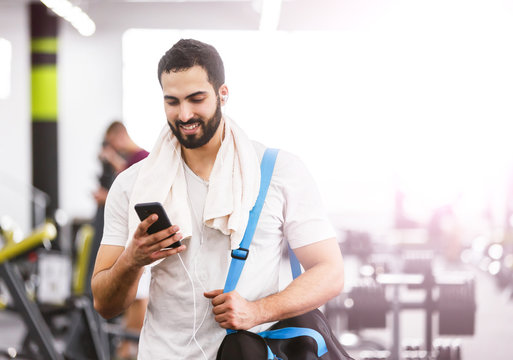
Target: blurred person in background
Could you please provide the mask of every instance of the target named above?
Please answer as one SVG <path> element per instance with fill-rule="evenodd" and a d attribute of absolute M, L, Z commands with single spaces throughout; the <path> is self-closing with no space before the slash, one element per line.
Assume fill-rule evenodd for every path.
<path fill-rule="evenodd" d="M 100 159 L 109 162 L 114 168 L 117 173 L 119 173 L 134 164 L 148 156 L 148 152 L 137 145 L 128 134 L 125 126 L 120 121 L 114 121 L 107 129 L 105 137 L 105 142 L 106 146 L 104 146 L 100 155 Z"/>
<path fill-rule="evenodd" d="M 148 156 L 148 152 L 137 145 L 130 137 L 124 125 L 119 121 L 114 121 L 109 126 L 106 131 L 99 156 L 102 166 L 102 173 L 99 179 L 99 187 L 93 194 L 95 200 L 97 204 L 97 212 L 93 224 L 95 232 L 91 253 L 95 256 L 98 251 L 103 234 L 105 204 L 108 192 L 115 178 L 119 173 Z M 124 312 L 124 326 L 129 331 L 139 333 L 142 327 L 147 306 L 149 279 L 144 275 L 139 287 L 136 299 L 132 305 Z M 135 358 L 137 354 L 136 347 L 134 343 L 128 340 L 122 340 L 117 349 L 117 359 L 128 359 Z M 95 262 L 91 262 L 88 272 L 89 278 L 92 274 Z M 88 286 L 90 292 L 90 281 Z"/>

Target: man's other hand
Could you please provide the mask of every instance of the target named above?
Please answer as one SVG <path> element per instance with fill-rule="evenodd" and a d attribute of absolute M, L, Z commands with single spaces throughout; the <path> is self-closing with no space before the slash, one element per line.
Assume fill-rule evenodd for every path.
<path fill-rule="evenodd" d="M 213 313 L 214 313 L 216 322 L 223 328 L 237 330 L 247 330 L 259 324 L 258 318 L 259 310 L 258 306 L 254 303 L 246 300 L 235 291 L 224 293 L 222 289 L 220 289 L 207 292 L 203 295 L 207 298 L 212 299 Z"/>

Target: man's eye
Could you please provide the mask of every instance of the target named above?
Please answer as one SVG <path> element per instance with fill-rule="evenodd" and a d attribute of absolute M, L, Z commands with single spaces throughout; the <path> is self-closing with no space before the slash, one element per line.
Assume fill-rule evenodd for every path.
<path fill-rule="evenodd" d="M 196 103 L 200 103 L 205 99 L 203 98 L 193 98 L 192 97 L 191 102 Z"/>
<path fill-rule="evenodd" d="M 167 105 L 171 106 L 175 106 L 178 105 L 178 102 L 176 101 L 166 101 Z"/>

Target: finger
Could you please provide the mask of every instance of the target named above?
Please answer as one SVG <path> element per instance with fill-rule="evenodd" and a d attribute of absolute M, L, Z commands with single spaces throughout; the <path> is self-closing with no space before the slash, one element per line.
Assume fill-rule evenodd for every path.
<path fill-rule="evenodd" d="M 180 229 L 177 225 L 173 225 L 152 235 L 157 241 L 161 241 L 171 237 L 178 233 Z"/>
<path fill-rule="evenodd" d="M 145 219 L 141 221 L 136 230 L 136 234 L 140 237 L 147 235 L 147 231 L 150 226 L 155 222 L 157 221 L 158 217 L 158 215 L 154 214 L 152 214 Z"/>
<path fill-rule="evenodd" d="M 218 323 L 221 328 L 225 329 L 238 330 L 233 328 L 232 328 L 228 322 L 218 322 Z"/>
<path fill-rule="evenodd" d="M 216 315 L 214 318 L 217 323 L 224 328 L 228 328 L 230 324 L 229 323 L 227 320 L 226 316 L 223 314 L 221 315 Z"/>
<path fill-rule="evenodd" d="M 217 317 L 216 315 L 215 319 L 216 321 L 222 328 L 236 330 L 241 330 L 242 326 L 235 321 L 234 319 L 223 316 L 222 316 Z"/>
<path fill-rule="evenodd" d="M 212 313 L 217 316 L 218 315 L 224 314 L 231 310 L 230 309 L 229 306 L 226 305 L 226 303 L 221 303 L 221 304 L 212 307 Z"/>
<path fill-rule="evenodd" d="M 181 233 L 177 233 L 172 236 L 158 242 L 157 245 L 161 250 L 168 248 L 175 248 L 181 245 L 176 243 L 184 238 L 183 237 Z M 176 244 L 173 246 L 171 245 Z"/>
<path fill-rule="evenodd" d="M 173 247 L 171 247 L 171 245 L 176 243 L 182 239 L 182 234 L 178 233 L 167 239 L 161 240 L 152 236 L 149 239 L 147 245 L 148 243 L 148 251 L 153 252 L 162 250 L 173 249 L 177 248 L 180 245 Z"/>
<path fill-rule="evenodd" d="M 219 295 L 223 293 L 223 289 L 218 289 L 207 292 L 204 292 L 204 296 L 207 298 L 212 299 Z"/>
<path fill-rule="evenodd" d="M 186 247 L 185 245 L 181 245 L 180 247 L 173 249 L 168 249 L 158 250 L 154 252 L 150 255 L 152 262 L 158 260 L 171 256 L 184 251 L 185 249 L 186 251 Z"/>

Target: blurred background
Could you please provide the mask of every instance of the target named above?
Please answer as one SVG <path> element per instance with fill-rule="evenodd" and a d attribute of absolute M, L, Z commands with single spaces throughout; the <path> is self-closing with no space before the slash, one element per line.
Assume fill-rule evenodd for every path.
<path fill-rule="evenodd" d="M 99 158 L 107 127 L 113 120 L 122 120 L 135 144 L 149 151 L 165 121 L 157 72 L 158 59 L 179 39 L 192 37 L 215 45 L 224 60 L 230 98 L 225 110 L 254 140 L 298 154 L 313 174 L 335 229 L 346 261 L 346 290 L 324 308 L 336 333 L 353 356 L 359 359 L 510 359 L 512 351 L 513 290 L 513 154 L 510 138 L 513 131 L 513 0 L 203 0 L 74 0 L 57 9 L 59 1 L 0 0 L 0 224 L 3 233 L 0 247 L 16 247 L 49 219 L 58 232 L 36 233 L 37 259 L 27 260 L 31 247 L 15 250 L 16 256 L 0 251 L 0 262 L 18 263 L 24 285 L 32 290 L 41 313 L 41 303 L 69 303 L 69 298 L 88 291 L 76 289 L 76 277 L 65 281 L 62 299 L 39 299 L 46 285 L 56 291 L 48 273 L 44 284 L 40 261 L 45 251 L 65 256 L 58 273 L 94 261 L 94 250 L 81 261 L 82 242 L 95 235 L 85 232 L 98 215 L 97 191 L 104 169 Z M 27 321 L 16 315 L 32 307 L 16 310 L 9 286 L 2 286 L 6 311 L 0 311 L 0 348 L 37 349 L 45 346 L 25 337 Z M 55 238 L 43 252 L 37 243 L 43 238 Z M 60 343 L 59 354 L 69 347 Z M 91 326 L 104 326 L 96 319 Z"/>

